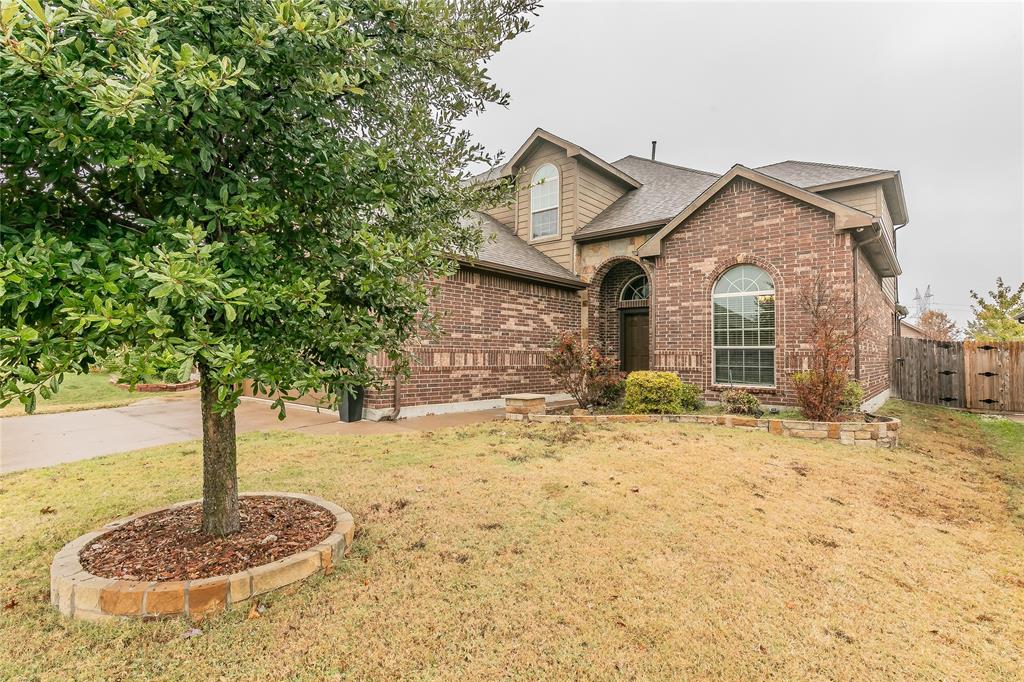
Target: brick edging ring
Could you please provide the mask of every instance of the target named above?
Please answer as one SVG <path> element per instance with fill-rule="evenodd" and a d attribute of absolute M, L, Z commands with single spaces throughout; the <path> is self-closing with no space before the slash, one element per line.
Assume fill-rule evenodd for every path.
<path fill-rule="evenodd" d="M 170 581 L 136 581 L 112 579 L 94 575 L 83 569 L 79 559 L 80 552 L 91 541 L 143 516 L 196 503 L 199 499 L 181 502 L 113 521 L 66 544 L 56 555 L 51 565 L 51 602 L 63 615 L 89 621 L 131 617 L 152 618 L 183 615 L 200 618 L 231 608 L 252 598 L 304 579 L 318 572 L 329 575 L 352 546 L 354 523 L 352 515 L 337 505 L 317 497 L 293 493 L 271 492 L 248 492 L 241 496 L 267 496 L 299 499 L 326 509 L 335 516 L 336 524 L 330 535 L 310 549 L 272 562 L 227 575 L 194 580 Z"/>

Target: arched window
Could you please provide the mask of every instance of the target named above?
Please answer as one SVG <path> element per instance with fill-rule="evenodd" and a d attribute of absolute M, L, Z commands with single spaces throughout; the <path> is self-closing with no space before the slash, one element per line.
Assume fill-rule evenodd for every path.
<path fill-rule="evenodd" d="M 648 299 L 650 291 L 649 282 L 646 275 L 638 275 L 627 282 L 623 288 L 620 297 L 620 301 L 626 302 L 633 301 L 643 301 Z"/>
<path fill-rule="evenodd" d="M 531 240 L 559 234 L 559 177 L 557 169 L 551 164 L 544 164 L 534 173 L 531 184 L 530 196 L 531 204 Z"/>
<path fill-rule="evenodd" d="M 763 270 L 753 265 L 739 265 L 724 272 L 714 286 L 712 298 L 713 312 L 712 328 L 714 363 L 714 383 L 756 386 L 774 386 L 775 320 L 775 290 L 771 277 Z"/>

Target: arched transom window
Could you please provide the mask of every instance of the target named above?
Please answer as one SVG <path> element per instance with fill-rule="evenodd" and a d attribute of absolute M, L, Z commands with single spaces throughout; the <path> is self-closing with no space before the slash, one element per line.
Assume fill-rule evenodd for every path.
<path fill-rule="evenodd" d="M 530 197 L 531 205 L 531 240 L 559 234 L 559 177 L 557 169 L 551 164 L 544 164 L 534 173 L 531 183 Z"/>
<path fill-rule="evenodd" d="M 714 363 L 714 383 L 756 386 L 773 386 L 775 370 L 775 291 L 772 279 L 764 270 L 753 265 L 740 265 L 725 271 L 715 284 L 712 297 L 713 313 L 712 328 Z"/>
<path fill-rule="evenodd" d="M 641 301 L 645 301 L 649 299 L 650 289 L 648 279 L 646 275 L 638 275 L 627 282 L 623 288 L 619 299 L 624 302 Z"/>

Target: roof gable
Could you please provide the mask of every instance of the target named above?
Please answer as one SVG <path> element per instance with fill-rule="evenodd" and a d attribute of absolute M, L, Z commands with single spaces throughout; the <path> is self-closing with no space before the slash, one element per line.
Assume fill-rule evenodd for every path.
<path fill-rule="evenodd" d="M 564 149 L 569 157 L 580 158 L 586 161 L 607 175 L 634 189 L 641 187 L 642 183 L 594 154 L 579 146 L 538 127 L 512 156 L 498 175 L 503 176 L 511 175 L 522 163 L 537 143 L 542 142 L 547 142 Z"/>
<path fill-rule="evenodd" d="M 835 218 L 835 227 L 836 231 L 872 226 L 876 219 L 872 215 L 782 181 L 755 170 L 737 164 L 712 184 L 638 249 L 638 255 L 650 257 L 660 255 L 662 241 L 702 206 L 711 199 L 734 179 L 741 177 L 833 214 Z"/>

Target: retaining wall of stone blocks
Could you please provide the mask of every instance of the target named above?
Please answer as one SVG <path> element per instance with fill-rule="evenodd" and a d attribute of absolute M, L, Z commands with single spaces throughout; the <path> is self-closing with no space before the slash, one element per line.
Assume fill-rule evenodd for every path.
<path fill-rule="evenodd" d="M 773 434 L 793 437 L 835 441 L 845 445 L 891 448 L 898 446 L 898 436 L 901 423 L 898 419 L 867 414 L 867 422 L 822 422 L 781 419 L 759 418 L 731 415 L 676 414 L 668 415 L 619 415 L 547 414 L 540 410 L 525 413 L 507 408 L 505 418 L 509 420 L 540 423 L 551 422 L 568 422 L 591 423 L 604 422 L 627 423 L 652 423 L 657 422 L 707 424 L 763 431 Z"/>

